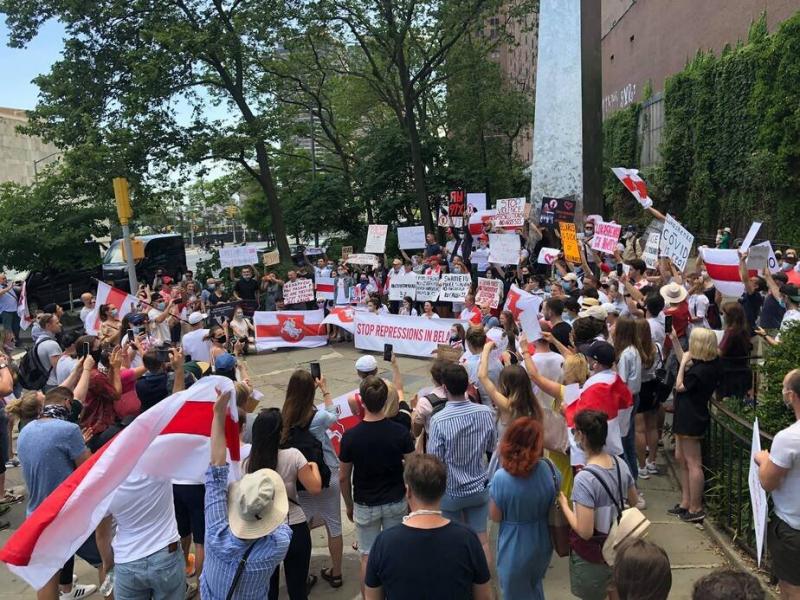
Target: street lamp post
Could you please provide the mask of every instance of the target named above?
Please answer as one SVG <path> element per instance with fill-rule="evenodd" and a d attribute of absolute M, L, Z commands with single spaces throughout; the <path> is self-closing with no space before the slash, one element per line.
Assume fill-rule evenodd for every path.
<path fill-rule="evenodd" d="M 56 151 L 42 158 L 33 161 L 34 174 L 34 178 L 38 178 L 38 164 L 39 164 L 54 156 L 58 155 L 62 152 Z"/>

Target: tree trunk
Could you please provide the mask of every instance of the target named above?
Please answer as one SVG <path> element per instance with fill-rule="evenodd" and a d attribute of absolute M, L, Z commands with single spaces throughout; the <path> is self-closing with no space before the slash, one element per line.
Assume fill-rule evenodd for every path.
<path fill-rule="evenodd" d="M 255 148 L 257 161 L 259 169 L 259 174 L 258 181 L 265 195 L 270 213 L 272 225 L 272 230 L 274 235 L 277 248 L 282 262 L 287 263 L 291 263 L 291 251 L 288 244 L 285 225 L 282 213 L 270 168 L 266 148 L 264 142 L 256 142 Z"/>
<path fill-rule="evenodd" d="M 414 183 L 417 196 L 417 203 L 420 211 L 422 223 L 427 233 L 436 233 L 435 226 L 432 217 L 426 189 L 426 177 L 421 145 L 414 115 L 413 104 L 406 103 L 406 127 L 409 138 L 409 146 L 411 155 L 413 172 Z"/>

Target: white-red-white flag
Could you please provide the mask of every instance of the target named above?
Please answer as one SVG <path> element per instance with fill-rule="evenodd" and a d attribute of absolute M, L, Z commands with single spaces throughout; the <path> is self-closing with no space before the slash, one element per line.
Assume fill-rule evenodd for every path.
<path fill-rule="evenodd" d="M 333 277 L 317 277 L 315 281 L 315 292 L 317 300 L 333 300 L 335 290 Z"/>
<path fill-rule="evenodd" d="M 256 330 L 256 348 L 260 351 L 284 347 L 307 348 L 319 347 L 327 344 L 326 330 L 323 324 L 324 310 L 313 310 L 311 311 L 287 311 L 273 312 L 255 311 L 254 316 L 254 323 Z"/>
<path fill-rule="evenodd" d="M 652 200 L 649 196 L 646 184 L 640 176 L 638 169 L 619 168 L 612 168 L 612 171 L 637 200 L 643 208 L 650 208 L 653 204 Z"/>
<path fill-rule="evenodd" d="M 210 461 L 210 433 L 217 390 L 232 393 L 225 428 L 232 479 L 238 479 L 240 454 L 238 420 L 233 382 L 227 377 L 210 376 L 200 380 L 188 389 L 166 398 L 142 414 L 78 468 L 38 506 L 0 550 L 0 561 L 5 562 L 13 573 L 21 577 L 36 589 L 41 589 L 87 539 L 106 515 L 115 491 L 133 473 L 147 475 L 156 478 L 202 482 Z"/>
<path fill-rule="evenodd" d="M 472 236 L 477 236 L 482 234 L 485 232 L 485 228 L 490 225 L 492 220 L 496 215 L 497 211 L 493 209 L 481 210 L 470 215 L 468 225 L 469 231 Z"/>
<path fill-rule="evenodd" d="M 139 304 L 137 299 L 123 290 L 110 286 L 103 282 L 98 282 L 98 286 L 96 296 L 95 308 L 87 316 L 85 320 L 85 327 L 87 335 L 98 335 L 100 327 L 99 309 L 101 305 L 110 305 L 118 308 L 118 317 L 121 319 L 129 313 L 134 311 Z"/>
<path fill-rule="evenodd" d="M 713 280 L 716 288 L 725 296 L 739 296 L 744 293 L 745 287 L 741 280 L 739 269 L 739 255 L 736 249 L 720 249 L 702 248 L 700 254 L 709 277 Z M 758 276 L 758 270 L 748 268 L 748 277 Z"/>
<path fill-rule="evenodd" d="M 33 322 L 33 320 L 29 312 L 27 300 L 27 293 L 26 289 L 27 281 L 23 282 L 21 292 L 18 301 L 17 313 L 20 319 L 20 328 L 23 330 L 27 330 Z"/>
<path fill-rule="evenodd" d="M 355 330 L 355 321 L 354 323 L 356 309 L 350 306 L 338 306 L 331 309 L 328 315 L 323 319 L 322 323 L 326 325 L 335 325 L 347 331 L 352 334 Z"/>

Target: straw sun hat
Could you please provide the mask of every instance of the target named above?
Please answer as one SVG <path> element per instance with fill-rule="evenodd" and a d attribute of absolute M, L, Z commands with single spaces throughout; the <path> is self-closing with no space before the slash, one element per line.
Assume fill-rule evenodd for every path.
<path fill-rule="evenodd" d="M 228 520 L 231 531 L 237 538 L 247 540 L 266 536 L 286 521 L 289 508 L 288 496 L 282 479 L 276 471 L 269 469 L 261 469 L 256 472 L 244 475 L 242 479 L 231 484 L 228 490 Z"/>

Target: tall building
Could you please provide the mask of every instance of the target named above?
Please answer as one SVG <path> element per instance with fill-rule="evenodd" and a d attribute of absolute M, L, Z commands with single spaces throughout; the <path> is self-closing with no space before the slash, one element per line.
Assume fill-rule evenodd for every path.
<path fill-rule="evenodd" d="M 19 109 L 4 108 L 0 107 L 0 183 L 13 182 L 24 185 L 29 185 L 33 183 L 37 171 L 50 162 L 56 160 L 60 153 L 57 147 L 44 141 L 37 137 L 25 135 L 18 132 L 16 128 L 27 123 L 26 111 Z"/>

